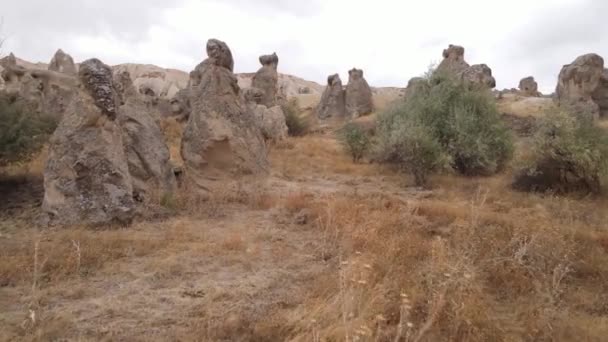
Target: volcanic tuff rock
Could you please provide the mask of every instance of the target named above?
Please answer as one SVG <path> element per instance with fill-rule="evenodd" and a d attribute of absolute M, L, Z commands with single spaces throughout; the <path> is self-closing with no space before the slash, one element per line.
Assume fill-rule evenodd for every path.
<path fill-rule="evenodd" d="M 277 69 L 279 60 L 277 55 L 274 53 L 271 55 L 266 55 L 260 56 L 259 60 L 262 66 L 253 77 L 252 82 L 252 87 L 262 90 L 262 96 L 259 103 L 268 107 L 274 107 L 277 103 L 277 97 L 279 89 L 278 86 L 278 74 Z"/>
<path fill-rule="evenodd" d="M 470 65 L 465 61 L 464 56 L 465 51 L 464 47 L 450 44 L 448 48 L 443 51 L 443 60 L 436 69 L 436 72 L 446 75 L 450 75 L 470 86 L 486 88 L 494 88 L 496 83 L 491 70 L 487 65 L 483 64 Z"/>
<path fill-rule="evenodd" d="M 332 117 L 344 117 L 346 112 L 345 101 L 345 94 L 339 74 L 329 75 L 327 82 L 327 86 L 324 92 L 316 110 L 317 117 L 321 119 L 326 119 Z"/>
<path fill-rule="evenodd" d="M 568 65 L 564 65 L 560 72 L 556 89 L 556 99 L 560 105 L 572 106 L 577 110 L 589 112 L 596 117 L 601 114 L 608 115 L 608 107 L 606 101 L 606 87 L 608 84 L 608 80 L 604 66 L 604 61 L 602 57 L 596 54 L 587 54 L 576 58 L 574 62 Z"/>
<path fill-rule="evenodd" d="M 50 140 L 48 161 L 44 173 L 45 194 L 43 204 L 43 210 L 48 213 L 52 222 L 63 224 L 106 224 L 112 222 L 128 223 L 132 220 L 134 213 L 133 188 L 126 157 L 124 153 L 121 128 L 117 120 L 117 96 L 113 87 L 111 68 L 95 58 L 82 63 L 79 72 L 80 85 L 57 129 Z"/>
<path fill-rule="evenodd" d="M 241 95 L 233 69 L 232 55 L 227 45 L 219 40 L 212 39 L 207 42 L 208 58 L 197 66 L 190 75 L 189 92 L 191 112 L 183 134 L 181 152 L 186 168 L 186 177 L 206 193 L 220 186 L 222 180 L 234 180 L 246 174 L 266 174 L 269 167 L 266 147 L 263 137 Z"/>
<path fill-rule="evenodd" d="M 522 95 L 527 96 L 536 97 L 540 96 L 540 94 L 538 90 L 538 85 L 533 76 L 529 76 L 524 78 L 520 80 L 519 87 L 519 91 Z"/>
<path fill-rule="evenodd" d="M 372 95 L 372 91 L 369 85 L 363 76 L 363 70 L 354 68 L 349 71 L 349 80 L 345 92 L 345 100 L 346 112 L 352 119 L 373 112 L 374 106 Z"/>
<path fill-rule="evenodd" d="M 51 61 L 49 65 L 48 70 L 71 75 L 76 75 L 77 71 L 73 58 L 68 54 L 66 54 L 63 50 L 59 49 L 55 54 Z"/>

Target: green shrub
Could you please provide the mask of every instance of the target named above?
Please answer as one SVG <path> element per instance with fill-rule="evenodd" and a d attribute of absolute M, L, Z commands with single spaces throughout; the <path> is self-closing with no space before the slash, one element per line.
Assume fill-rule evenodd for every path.
<path fill-rule="evenodd" d="M 549 112 L 540 122 L 539 129 L 534 138 L 530 152 L 522 161 L 522 168 L 516 176 L 513 186 L 519 190 L 563 193 L 578 191 L 588 193 L 599 193 L 608 180 L 608 133 L 596 125 L 591 115 L 586 115 L 561 108 L 557 111 Z"/>
<path fill-rule="evenodd" d="M 488 175 L 500 171 L 511 158 L 513 153 L 513 144 L 511 135 L 501 119 L 494 100 L 489 91 L 469 88 L 458 81 L 446 76 L 433 74 L 417 84 L 414 92 L 409 93 L 406 99 L 380 115 L 378 126 L 378 144 L 376 149 L 380 160 L 402 164 L 414 160 L 423 161 L 416 167 L 419 174 L 427 174 L 435 170 L 446 161 L 456 170 L 465 175 Z M 417 148 L 407 148 L 402 143 L 418 142 Z M 397 150 L 407 150 L 408 158 L 401 158 Z M 403 165 L 403 169 L 412 169 L 412 166 Z M 429 155 L 413 156 L 420 153 L 429 153 Z M 427 171 L 421 171 L 426 167 Z"/>
<path fill-rule="evenodd" d="M 297 98 L 293 98 L 288 101 L 283 103 L 281 107 L 285 116 L 286 122 L 288 129 L 288 134 L 291 136 L 301 136 L 307 133 L 309 127 L 309 123 L 301 116 L 301 112 Z"/>
<path fill-rule="evenodd" d="M 359 125 L 355 123 L 347 123 L 341 130 L 340 135 L 342 143 L 346 151 L 352 156 L 353 162 L 359 162 L 364 156 L 369 149 L 371 144 L 370 139 L 363 128 Z"/>
<path fill-rule="evenodd" d="M 23 110 L 21 106 L 8 100 L 10 99 L 2 97 L 0 100 L 0 165 L 27 160 L 33 154 L 38 151 L 47 140 L 56 127 L 56 120 L 49 116 L 31 113 Z"/>

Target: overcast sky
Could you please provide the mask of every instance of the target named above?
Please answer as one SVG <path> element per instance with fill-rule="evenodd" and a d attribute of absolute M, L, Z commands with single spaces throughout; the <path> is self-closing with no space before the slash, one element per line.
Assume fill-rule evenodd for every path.
<path fill-rule="evenodd" d="M 147 63 L 189 71 L 205 58 L 204 45 L 208 38 L 218 38 L 228 43 L 234 55 L 236 72 L 253 72 L 259 68 L 258 56 L 276 51 L 280 58 L 279 71 L 325 84 L 327 75 L 339 72 L 346 84 L 348 70 L 353 67 L 362 68 L 369 83 L 374 86 L 405 86 L 409 78 L 420 75 L 434 62 L 440 62 L 442 50 L 450 43 L 465 46 L 465 58 L 470 64 L 485 63 L 492 68 L 499 89 L 516 87 L 520 78 L 530 75 L 535 76 L 542 91 L 552 93 L 561 65 L 569 63 L 580 54 L 595 52 L 608 59 L 608 0 L 427 0 L 423 2 L 399 0 L 179 0 L 19 0 L 4 2 L 0 7 L 0 15 L 3 19 L 2 35 L 7 38 L 1 53 L 13 52 L 19 57 L 27 60 L 48 62 L 57 48 L 62 48 L 79 61 L 95 56 L 108 64 L 131 63 Z"/>

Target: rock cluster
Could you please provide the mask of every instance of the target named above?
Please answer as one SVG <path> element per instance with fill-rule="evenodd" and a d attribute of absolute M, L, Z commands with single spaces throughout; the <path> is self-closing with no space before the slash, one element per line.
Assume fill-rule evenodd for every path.
<path fill-rule="evenodd" d="M 128 75 L 121 74 L 114 80 L 111 68 L 97 59 L 90 59 L 81 64 L 78 74 L 78 85 L 58 127 L 50 141 L 49 154 L 44 174 L 45 195 L 42 209 L 49 214 L 50 223 L 100 225 L 114 222 L 124 224 L 129 223 L 135 215 L 138 202 L 147 200 L 158 186 L 161 191 L 171 191 L 174 181 L 168 159 L 168 151 L 160 133 L 160 129 L 150 118 L 146 118 L 146 112 L 137 108 L 137 99 Z"/>
<path fill-rule="evenodd" d="M 529 76 L 524 78 L 520 80 L 519 85 L 519 93 L 525 96 L 534 97 L 538 97 L 542 94 L 538 91 L 538 85 L 533 76 Z"/>
<path fill-rule="evenodd" d="M 349 80 L 345 92 L 345 99 L 346 113 L 350 118 L 354 118 L 371 113 L 374 109 L 374 105 L 372 95 L 372 90 L 363 76 L 363 70 L 354 68 L 349 71 Z"/>
<path fill-rule="evenodd" d="M 274 106 L 277 104 L 278 84 L 278 73 L 277 69 L 279 60 L 277 55 L 274 53 L 271 55 L 266 55 L 260 56 L 259 60 L 262 65 L 262 67 L 257 71 L 252 80 L 252 87 L 261 90 L 261 98 L 258 103 L 269 108 Z"/>
<path fill-rule="evenodd" d="M 207 43 L 208 58 L 197 66 L 190 74 L 189 91 L 189 99 L 191 111 L 182 137 L 181 154 L 185 164 L 186 178 L 204 192 L 212 192 L 220 186 L 223 180 L 234 180 L 244 175 L 267 173 L 269 166 L 266 145 L 261 132 L 241 95 L 236 76 L 232 72 L 234 64 L 230 50 L 225 43 L 212 38 Z"/>
<path fill-rule="evenodd" d="M 470 66 L 464 59 L 464 55 L 465 51 L 464 47 L 450 44 L 448 48 L 443 51 L 443 60 L 437 67 L 436 72 L 454 77 L 473 87 L 490 88 L 490 89 L 495 87 L 496 83 L 491 70 L 486 64 L 478 64 Z"/>
<path fill-rule="evenodd" d="M 586 112 L 596 117 L 601 116 L 608 116 L 608 72 L 604 67 L 604 61 L 602 57 L 596 54 L 586 54 L 577 58 L 570 64 L 564 65 L 559 74 L 558 81 L 555 94 L 557 102 L 561 105 L 571 106 L 578 110 Z"/>

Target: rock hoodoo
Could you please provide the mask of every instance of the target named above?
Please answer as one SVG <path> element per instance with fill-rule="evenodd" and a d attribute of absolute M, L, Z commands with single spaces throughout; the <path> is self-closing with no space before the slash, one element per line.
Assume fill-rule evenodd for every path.
<path fill-rule="evenodd" d="M 519 93 L 525 96 L 536 97 L 540 96 L 540 94 L 538 90 L 538 85 L 533 76 L 529 76 L 524 78 L 520 80 L 519 85 Z"/>
<path fill-rule="evenodd" d="M 44 173 L 45 194 L 43 204 L 43 210 L 48 213 L 52 222 L 64 224 L 104 224 L 112 222 L 128 223 L 132 220 L 135 207 L 132 194 L 133 190 L 127 159 L 124 153 L 121 128 L 117 119 L 117 95 L 113 87 L 112 72 L 109 66 L 96 59 L 91 59 L 82 63 L 78 74 L 80 85 L 56 131 L 50 141 L 48 161 Z"/>
<path fill-rule="evenodd" d="M 0 59 L 0 66 L 4 68 L 5 69 L 11 67 L 16 67 L 17 65 L 17 61 L 15 55 L 12 53 L 8 54 L 10 55 L 4 57 Z"/>
<path fill-rule="evenodd" d="M 77 71 L 73 58 L 68 54 L 66 54 L 63 50 L 59 49 L 55 54 L 50 63 L 48 67 L 48 70 L 66 74 L 71 75 L 76 75 Z"/>
<path fill-rule="evenodd" d="M 443 51 L 443 60 L 436 69 L 436 72 L 453 76 L 471 86 L 486 88 L 494 88 L 496 83 L 491 70 L 486 64 L 482 64 L 470 65 L 465 61 L 464 56 L 465 51 L 464 47 L 450 44 L 448 48 Z"/>
<path fill-rule="evenodd" d="M 227 45 L 219 40 L 212 39 L 207 42 L 208 58 L 197 66 L 190 75 L 189 92 L 191 112 L 183 134 L 181 152 L 185 165 L 186 177 L 205 192 L 211 192 L 221 185 L 221 181 L 232 181 L 244 175 L 267 173 L 269 167 L 266 146 L 262 135 L 240 92 L 236 77 L 233 73 L 232 55 Z"/>
<path fill-rule="evenodd" d="M 589 112 L 596 117 L 602 115 L 608 115 L 608 104 L 606 100 L 608 89 L 608 75 L 604 67 L 604 61 L 602 57 L 596 54 L 586 54 L 575 59 L 573 63 L 563 66 L 558 77 L 558 83 L 555 94 L 557 102 L 561 105 L 565 105 L 572 106 L 578 110 Z"/>
<path fill-rule="evenodd" d="M 277 103 L 277 96 L 279 91 L 278 86 L 278 74 L 277 69 L 279 60 L 277 55 L 274 53 L 271 55 L 266 55 L 260 56 L 259 60 L 262 66 L 253 77 L 252 82 L 252 87 L 261 90 L 262 96 L 259 103 L 269 108 L 275 106 Z"/>
<path fill-rule="evenodd" d="M 130 74 L 125 70 L 114 75 L 114 85 L 121 104 L 118 113 L 118 121 L 122 129 L 122 138 L 126 157 L 133 187 L 133 198 L 142 202 L 149 201 L 152 194 L 156 193 L 160 195 L 173 192 L 176 186 L 176 182 L 170 158 L 170 153 L 158 124 L 150 114 L 148 107 L 144 100 L 134 87 Z"/>
<path fill-rule="evenodd" d="M 349 80 L 345 92 L 345 102 L 346 112 L 350 118 L 355 118 L 373 112 L 374 108 L 372 93 L 371 88 L 363 76 L 363 70 L 354 68 L 349 71 Z"/>
<path fill-rule="evenodd" d="M 345 116 L 346 111 L 345 102 L 345 94 L 341 80 L 338 74 L 328 76 L 327 85 L 324 91 L 319 104 L 316 110 L 317 116 L 320 119 L 326 119 L 332 117 L 336 117 L 340 118 Z"/>

